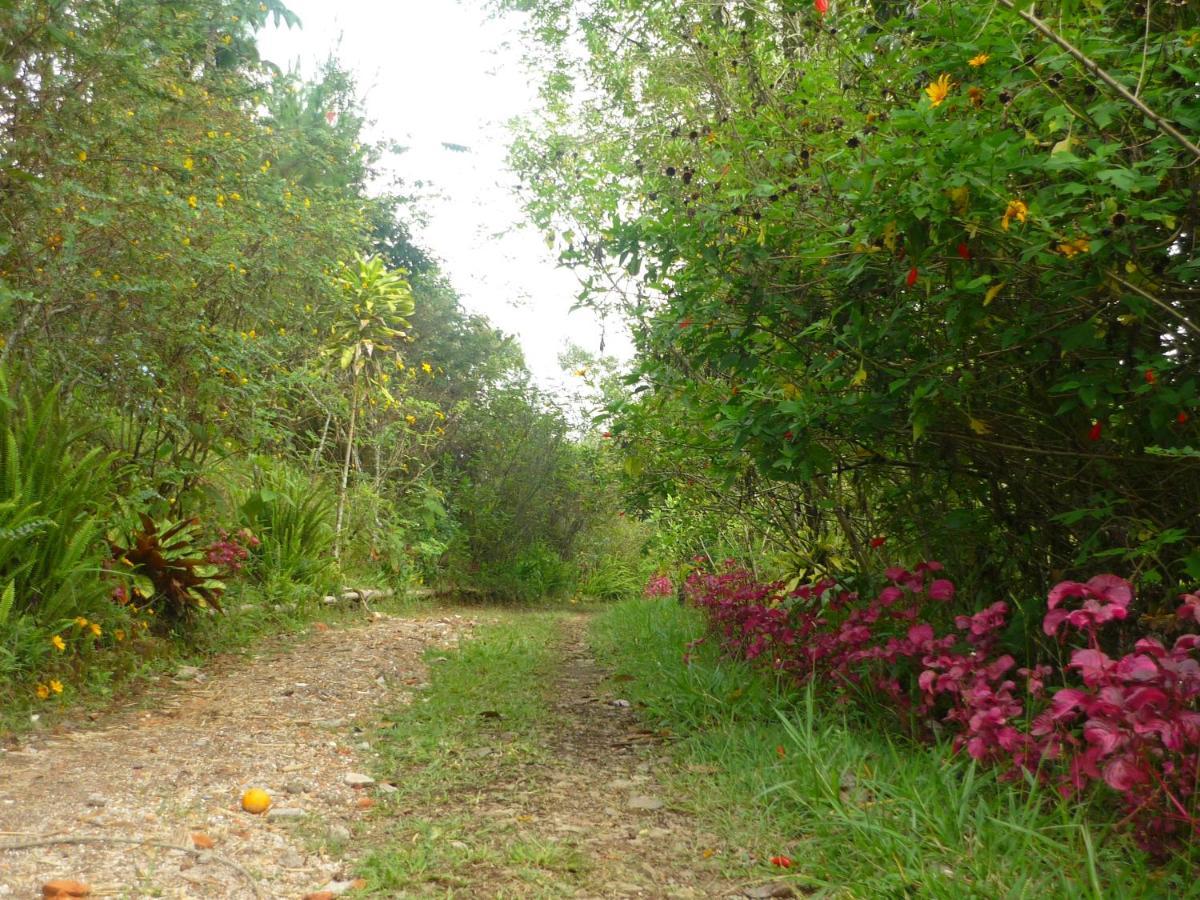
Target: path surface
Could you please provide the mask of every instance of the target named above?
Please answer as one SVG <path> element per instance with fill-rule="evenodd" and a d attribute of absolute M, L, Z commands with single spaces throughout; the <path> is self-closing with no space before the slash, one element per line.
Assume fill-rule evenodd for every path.
<path fill-rule="evenodd" d="M 345 630 L 315 628 L 311 638 L 296 646 L 251 660 L 230 659 L 148 698 L 153 709 L 120 711 L 89 728 L 28 738 L 18 750 L 0 752 L 0 845 L 47 836 L 145 840 L 193 848 L 196 834 L 213 842 L 210 853 L 188 853 L 131 844 L 54 845 L 0 854 L 0 897 L 39 898 L 45 881 L 66 878 L 88 883 L 94 892 L 117 897 L 218 898 L 255 897 L 249 878 L 216 857 L 234 862 L 255 875 L 266 898 L 292 898 L 351 878 L 340 859 L 342 846 L 353 842 L 361 793 L 346 783 L 346 774 L 370 772 L 369 749 L 364 742 L 381 704 L 395 705 L 426 676 L 420 657 L 426 646 L 453 643 L 473 624 L 462 616 L 384 617 Z M 303 809 L 304 822 L 248 815 L 240 810 L 241 792 L 252 785 L 268 790 L 279 808 Z"/>
<path fill-rule="evenodd" d="M 94 726 L 28 738 L 19 749 L 0 752 L 0 845 L 50 838 L 96 838 L 135 842 L 50 845 L 0 852 L 0 898 L 40 898 L 42 884 L 54 878 L 78 879 L 92 886 L 93 896 L 192 898 L 299 898 L 321 889 L 335 893 L 352 888 L 353 863 L 371 848 L 370 795 L 388 790 L 386 784 L 355 790 L 345 776 L 373 771 L 370 739 L 384 707 L 394 709 L 425 686 L 424 649 L 452 645 L 474 628 L 476 618 L 445 613 L 413 617 L 380 616 L 355 627 L 314 630 L 309 640 L 253 659 L 231 658 L 152 693 L 143 707 L 105 714 Z M 635 710 L 603 690 L 604 673 L 586 650 L 583 616 L 567 616 L 561 622 L 551 724 L 542 739 L 549 752 L 517 778 L 497 775 L 484 757 L 456 814 L 467 813 L 483 833 L 517 834 L 529 846 L 568 846 L 581 857 L 580 872 L 538 889 L 503 871 L 452 896 L 478 897 L 677 898 L 745 896 L 743 887 L 724 881 L 707 859 L 718 843 L 671 803 L 655 777 L 665 758 L 656 737 L 640 729 Z M 266 788 L 275 799 L 274 816 L 252 816 L 239 809 L 240 792 L 251 785 Z M 451 894 L 434 882 L 410 895 Z M 196 840 L 212 849 L 186 852 L 152 844 L 194 848 Z M 280 818 L 280 808 L 301 810 L 302 819 Z M 445 810 L 429 809 L 432 820 Z"/>
<path fill-rule="evenodd" d="M 494 872 L 488 888 L 460 896 L 611 898 L 725 898 L 746 896 L 741 885 L 728 882 L 717 873 L 719 838 L 704 832 L 659 782 L 657 773 L 668 765 L 660 737 L 644 729 L 629 702 L 612 693 L 605 670 L 592 658 L 585 639 L 588 617 L 570 614 L 562 620 L 557 648 L 560 657 L 556 676 L 548 688 L 552 712 L 541 737 L 547 752 L 518 777 L 493 777 L 492 756 L 481 759 L 471 783 L 459 798 L 459 810 L 468 805 L 472 818 L 487 825 L 476 838 L 502 848 L 508 846 L 542 847 L 552 854 L 576 853 L 581 861 L 577 870 L 561 874 L 557 883 L 540 889 L 504 870 Z"/>

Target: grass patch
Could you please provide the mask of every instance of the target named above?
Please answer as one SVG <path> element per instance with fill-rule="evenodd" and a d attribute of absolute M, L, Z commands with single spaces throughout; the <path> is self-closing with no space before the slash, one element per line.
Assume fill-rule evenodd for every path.
<path fill-rule="evenodd" d="M 502 619 L 484 626 L 454 651 L 427 650 L 431 681 L 410 703 L 388 716 L 375 744 L 381 755 L 377 776 L 399 788 L 377 807 L 383 843 L 359 864 L 358 873 L 368 881 L 368 890 L 394 897 L 394 892 L 414 889 L 470 896 L 480 883 L 501 894 L 509 882 L 514 896 L 530 896 L 529 891 L 560 893 L 554 886 L 572 880 L 584 868 L 581 856 L 566 844 L 533 841 L 521 835 L 516 811 L 495 810 L 491 787 L 518 784 L 545 761 L 544 736 L 555 720 L 546 698 L 559 657 L 555 647 L 561 613 L 506 610 Z"/>
<path fill-rule="evenodd" d="M 1185 860 L 1157 868 L 1118 834 L 1102 813 L 1026 784 L 1003 783 L 946 747 L 921 746 L 848 721 L 809 692 L 788 690 L 769 674 L 721 658 L 703 644 L 684 662 L 684 646 L 704 632 L 700 614 L 671 602 L 636 600 L 614 605 L 596 619 L 591 636 L 597 654 L 622 677 L 621 694 L 641 703 L 653 725 L 676 734 L 674 788 L 688 800 L 704 826 L 718 833 L 732 850 L 723 854 L 732 875 L 744 874 L 747 867 L 767 873 L 771 856 L 788 855 L 795 863 L 788 875 L 820 896 L 984 898 L 1193 896 L 1193 880 Z"/>

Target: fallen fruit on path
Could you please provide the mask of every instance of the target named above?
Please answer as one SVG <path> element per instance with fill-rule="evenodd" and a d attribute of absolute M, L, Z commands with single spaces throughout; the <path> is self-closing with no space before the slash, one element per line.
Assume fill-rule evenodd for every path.
<path fill-rule="evenodd" d="M 73 880 L 57 879 L 44 884 L 42 890 L 43 898 L 69 898 L 89 896 L 91 892 L 88 885 Z"/>
<path fill-rule="evenodd" d="M 242 809 L 248 812 L 256 815 L 261 814 L 267 811 L 271 805 L 271 799 L 267 792 L 261 789 L 254 788 L 246 791 L 243 795 L 241 801 Z"/>
<path fill-rule="evenodd" d="M 770 858 L 770 862 L 777 867 L 785 868 L 789 868 L 793 865 L 792 859 L 784 855 L 778 855 Z"/>
<path fill-rule="evenodd" d="M 201 850 L 208 850 L 214 848 L 214 842 L 212 838 L 203 833 L 193 833 L 191 837 L 194 847 Z"/>

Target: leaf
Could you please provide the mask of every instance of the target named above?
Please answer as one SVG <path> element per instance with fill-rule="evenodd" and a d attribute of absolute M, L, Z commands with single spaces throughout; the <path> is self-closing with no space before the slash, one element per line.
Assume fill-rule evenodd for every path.
<path fill-rule="evenodd" d="M 850 382 L 851 387 L 858 387 L 866 384 L 868 377 L 867 371 L 864 367 L 860 366 L 855 375 Z"/>
<path fill-rule="evenodd" d="M 1006 282 L 1001 282 L 987 289 L 984 295 L 983 306 L 987 307 L 1003 289 L 1006 285 Z"/>
<path fill-rule="evenodd" d="M 973 417 L 969 417 L 968 424 L 972 432 L 973 432 L 977 435 L 986 435 L 991 433 L 991 429 L 986 422 Z"/>

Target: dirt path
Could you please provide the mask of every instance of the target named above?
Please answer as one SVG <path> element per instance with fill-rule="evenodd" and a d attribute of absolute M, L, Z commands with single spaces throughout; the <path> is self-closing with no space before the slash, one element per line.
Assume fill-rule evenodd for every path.
<path fill-rule="evenodd" d="M 316 629 L 307 642 L 248 661 L 228 659 L 152 695 L 152 711 L 128 710 L 103 717 L 94 727 L 31 738 L 18 750 L 0 753 L 0 845 L 50 838 L 117 840 L 113 843 L 57 844 L 0 852 L 0 898 L 41 897 L 41 884 L 58 877 L 90 883 L 94 895 L 136 898 L 298 898 L 320 890 L 335 895 L 353 888 L 353 863 L 382 839 L 388 804 L 366 811 L 391 788 L 384 783 L 356 790 L 346 776 L 374 771 L 371 740 L 383 708 L 395 709 L 426 686 L 421 654 L 428 646 L 451 646 L 475 626 L 475 618 L 446 614 L 407 618 L 383 616 L 347 629 Z M 636 710 L 604 688 L 605 674 L 592 658 L 584 640 L 586 616 L 563 616 L 558 630 L 554 684 L 540 685 L 553 700 L 535 761 L 517 775 L 484 753 L 472 767 L 469 785 L 447 805 L 414 810 L 428 821 L 467 817 L 474 841 L 495 846 L 495 866 L 465 887 L 440 882 L 435 872 L 424 885 L 388 896 L 647 898 L 743 897 L 746 889 L 719 876 L 718 837 L 702 832 L 660 785 L 655 774 L 666 764 L 661 742 L 639 726 Z M 239 809 L 241 791 L 259 785 L 276 799 L 271 815 L 254 817 Z M 527 880 L 518 867 L 539 865 L 538 853 L 553 856 L 549 879 Z M 212 849 L 189 852 L 197 839 Z"/>
<path fill-rule="evenodd" d="M 528 840 L 549 842 L 567 840 L 580 851 L 587 865 L 570 896 L 585 898 L 720 898 L 745 896 L 741 887 L 720 877 L 714 857 L 721 839 L 703 831 L 658 782 L 656 772 L 667 765 L 660 737 L 644 729 L 630 704 L 604 687 L 607 673 L 592 657 L 585 640 L 587 618 L 574 617 L 564 622 L 561 670 L 551 690 L 557 715 L 548 738 L 549 762 L 531 778 L 532 783 L 515 790 L 506 785 L 492 785 L 492 801 L 502 809 L 519 805 L 522 811 L 520 828 Z"/>
<path fill-rule="evenodd" d="M 340 860 L 354 840 L 363 793 L 347 783 L 346 775 L 370 772 L 370 736 L 375 712 L 381 704 L 395 705 L 426 677 L 420 654 L 429 645 L 452 645 L 473 623 L 460 615 L 411 618 L 377 617 L 363 625 L 338 630 L 315 626 L 312 637 L 297 646 L 250 660 L 224 660 L 198 674 L 182 669 L 183 678 L 148 698 L 153 711 L 126 710 L 103 718 L 92 728 L 30 736 L 18 749 L 0 752 L 0 846 L 48 837 L 154 842 L 187 848 L 212 842 L 209 852 L 189 853 L 136 843 L 59 844 L 0 853 L 0 897 L 41 898 L 43 884 L 53 879 L 77 879 L 106 896 L 186 898 L 295 897 L 324 888 L 340 889 L 351 879 Z M 241 792 L 252 785 L 268 790 L 276 804 L 268 816 L 252 816 L 239 809 Z"/>

